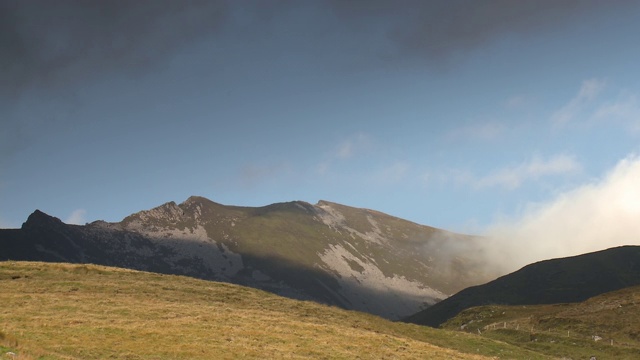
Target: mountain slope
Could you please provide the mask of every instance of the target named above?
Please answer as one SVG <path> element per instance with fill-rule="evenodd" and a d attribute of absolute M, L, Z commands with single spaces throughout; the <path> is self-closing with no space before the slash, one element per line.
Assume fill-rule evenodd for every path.
<path fill-rule="evenodd" d="M 468 288 L 427 309 L 404 319 L 408 322 L 436 327 L 453 317 L 465 309 L 475 306 L 495 304 L 513 305 L 551 304 L 583 301 L 593 296 L 618 289 L 640 284 L 640 246 L 625 246 L 572 257 L 543 261 L 529 265 L 513 273 L 501 277 L 486 284 Z"/>
<path fill-rule="evenodd" d="M 293 298 L 308 299 L 397 319 L 414 313 L 465 287 L 495 278 L 495 274 L 482 273 L 471 255 L 463 253 L 443 253 L 438 245 L 444 241 L 463 244 L 474 242 L 475 238 L 420 225 L 371 210 L 354 208 L 325 201 L 314 205 L 301 201 L 274 204 L 256 208 L 221 205 L 201 197 L 191 197 L 181 204 L 170 202 L 153 209 L 132 214 L 118 223 L 94 222 L 85 226 L 68 225 L 39 211 L 34 212 L 20 229 L 0 230 L 0 259 L 90 263 L 230 282 L 262 289 Z"/>
<path fill-rule="evenodd" d="M 20 359 L 26 359 L 30 356 L 49 359 L 227 359 L 304 358 L 369 359 L 392 358 L 421 359 L 483 359 L 496 355 L 506 358 L 531 359 L 545 359 L 542 355 L 506 344 L 475 336 L 401 323 L 393 323 L 378 317 L 309 302 L 286 299 L 261 291 L 236 285 L 91 265 L 11 262 L 0 262 L 0 324 L 0 349 L 17 352 Z"/>
<path fill-rule="evenodd" d="M 592 297 L 584 302 L 563 304 L 518 306 L 510 305 L 495 305 L 475 307 L 465 310 L 442 325 L 444 329 L 461 330 L 506 342 L 556 357 L 580 359 L 586 359 L 593 356 L 597 358 L 634 359 L 640 358 L 640 286 L 634 286 Z"/>

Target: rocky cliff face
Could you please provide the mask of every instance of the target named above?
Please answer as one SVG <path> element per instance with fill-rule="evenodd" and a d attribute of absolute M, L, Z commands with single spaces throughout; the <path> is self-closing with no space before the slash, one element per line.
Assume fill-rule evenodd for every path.
<path fill-rule="evenodd" d="M 477 239 L 413 223 L 371 210 L 354 208 L 325 201 L 314 205 L 301 201 L 274 204 L 257 208 L 225 206 L 200 197 L 191 197 L 181 204 L 170 202 L 153 209 L 132 214 L 118 223 L 95 222 L 84 226 L 68 225 L 39 211 L 33 213 L 19 230 L 0 230 L 0 259 L 55 261 L 62 262 L 91 263 L 237 283 L 262 289 L 289 297 L 312 300 L 371 313 L 394 319 L 412 314 L 466 287 L 490 280 L 493 275 L 478 272 L 473 260 L 465 254 L 440 253 L 437 244 L 447 241 L 466 243 Z"/>

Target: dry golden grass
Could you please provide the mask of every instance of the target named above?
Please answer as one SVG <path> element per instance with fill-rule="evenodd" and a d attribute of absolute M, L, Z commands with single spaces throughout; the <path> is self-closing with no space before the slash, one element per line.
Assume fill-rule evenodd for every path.
<path fill-rule="evenodd" d="M 234 285 L 204 281 L 183 277 L 162 275 L 88 265 L 0 262 L 0 324 L 2 357 L 8 350 L 14 350 L 20 359 L 216 359 L 258 358 L 317 359 L 487 359 L 471 349 L 464 349 L 465 353 L 431 344 L 428 340 L 432 335 L 437 342 L 451 336 L 443 331 L 387 321 L 373 316 L 280 297 L 265 292 Z M 462 338 L 452 343 L 467 344 L 481 352 L 502 351 L 494 349 L 496 343 L 487 339 L 478 343 Z M 519 358 L 518 353 L 504 345 L 511 358 Z"/>

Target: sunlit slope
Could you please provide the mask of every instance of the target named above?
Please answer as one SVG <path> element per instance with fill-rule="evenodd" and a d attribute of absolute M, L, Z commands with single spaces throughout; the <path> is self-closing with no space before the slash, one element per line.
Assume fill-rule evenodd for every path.
<path fill-rule="evenodd" d="M 288 299 L 258 290 L 230 284 L 211 282 L 185 277 L 147 273 L 99 266 L 18 262 L 1 262 L 0 267 L 0 320 L 2 336 L 0 343 L 5 350 L 17 352 L 23 358 L 64 359 L 162 359 L 311 358 L 352 359 L 358 358 L 449 359 L 483 359 L 491 355 L 516 359 L 543 359 L 542 355 L 502 343 L 472 335 L 392 322 L 370 315 L 309 302 Z"/>
<path fill-rule="evenodd" d="M 594 355 L 599 359 L 640 359 L 640 286 L 635 286 L 597 296 L 580 303 L 545 305 L 513 306 L 501 306 L 495 305 L 469 308 L 442 325 L 442 328 L 460 330 L 507 342 L 530 349 L 559 357 L 578 359 L 587 359 Z"/>

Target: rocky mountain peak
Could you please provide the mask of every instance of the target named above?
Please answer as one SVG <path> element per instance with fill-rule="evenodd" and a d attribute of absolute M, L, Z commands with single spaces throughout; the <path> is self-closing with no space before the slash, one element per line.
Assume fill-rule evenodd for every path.
<path fill-rule="evenodd" d="M 319 200 L 316 204 L 316 206 L 322 207 L 323 206 L 329 206 L 334 204 L 334 203 L 324 200 Z"/>
<path fill-rule="evenodd" d="M 53 226 L 59 226 L 64 224 L 60 219 L 49 215 L 39 210 L 35 210 L 28 218 L 26 222 L 22 224 L 22 229 L 26 229 L 42 227 Z"/>
<path fill-rule="evenodd" d="M 190 196 L 190 197 L 180 204 L 180 206 L 181 206 L 202 205 L 213 204 L 214 202 L 204 197 L 200 196 Z"/>
<path fill-rule="evenodd" d="M 121 222 L 125 224 L 138 223 L 152 223 L 161 222 L 174 223 L 182 220 L 184 213 L 183 209 L 178 206 L 174 201 L 171 201 L 151 209 L 138 212 L 131 215 L 126 218 Z"/>

